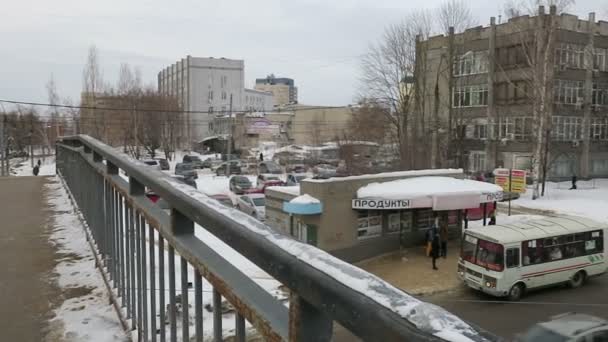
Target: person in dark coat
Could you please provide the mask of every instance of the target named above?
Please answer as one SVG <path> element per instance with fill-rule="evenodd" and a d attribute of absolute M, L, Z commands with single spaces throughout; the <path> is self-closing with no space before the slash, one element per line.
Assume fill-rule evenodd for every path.
<path fill-rule="evenodd" d="M 441 252 L 440 250 L 441 257 L 446 258 L 447 256 L 448 233 L 448 227 L 447 220 L 443 220 L 443 221 L 440 225 L 441 227 L 439 233 L 440 237 L 440 246 Z"/>
<path fill-rule="evenodd" d="M 488 225 L 496 225 L 496 215 L 495 211 L 496 210 L 492 211 Z"/>
<path fill-rule="evenodd" d="M 37 164 L 40 168 L 41 164 L 41 160 L 39 159 L 37 163 Z"/>
<path fill-rule="evenodd" d="M 571 188 L 568 190 L 576 190 L 577 188 L 576 181 L 577 183 L 577 176 L 575 175 L 573 175 L 571 180 L 572 184 Z"/>
<path fill-rule="evenodd" d="M 260 161 L 264 161 L 264 158 L 263 153 L 260 153 L 259 157 L 260 159 Z"/>
<path fill-rule="evenodd" d="M 431 245 L 431 252 L 432 260 L 433 270 L 439 270 L 436 266 L 436 261 L 438 257 L 439 259 L 440 247 L 439 234 L 434 234 L 433 237 Z"/>
<path fill-rule="evenodd" d="M 33 169 L 33 173 L 35 177 L 36 176 L 39 174 L 39 166 L 37 165 L 35 165 Z"/>

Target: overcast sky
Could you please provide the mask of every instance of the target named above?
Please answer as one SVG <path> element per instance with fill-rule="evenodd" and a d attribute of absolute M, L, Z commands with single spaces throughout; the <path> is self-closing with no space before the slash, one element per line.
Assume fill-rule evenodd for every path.
<path fill-rule="evenodd" d="M 82 71 L 88 47 L 94 43 L 99 49 L 101 66 L 107 82 L 115 83 L 121 62 L 140 67 L 146 83 L 155 84 L 157 71 L 187 55 L 223 57 L 245 60 L 245 84 L 253 87 L 254 79 L 271 73 L 295 79 L 301 103 L 319 105 L 341 105 L 353 102 L 358 88 L 359 56 L 365 52 L 368 45 L 380 36 L 385 25 L 400 20 L 414 6 L 436 7 L 442 0 L 255 0 L 114 0 L 94 1 L 72 0 L 3 0 L 0 24 L 0 99 L 47 102 L 45 84 L 53 72 L 61 96 L 78 100 L 82 81 Z M 490 16 L 499 16 L 503 1 L 488 0 L 469 0 L 479 24 L 488 25 Z M 607 17 L 608 0 L 578 0 L 573 13 L 583 16 L 592 10 L 601 17 Z"/>

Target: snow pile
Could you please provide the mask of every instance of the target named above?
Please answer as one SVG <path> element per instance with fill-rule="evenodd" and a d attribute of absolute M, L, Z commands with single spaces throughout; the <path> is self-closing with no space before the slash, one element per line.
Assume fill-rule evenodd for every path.
<path fill-rule="evenodd" d="M 300 194 L 300 188 L 299 184 L 294 186 L 275 186 L 269 187 L 266 189 L 284 193 L 290 195 L 299 196 Z"/>
<path fill-rule="evenodd" d="M 415 177 L 379 183 L 372 183 L 360 188 L 357 192 L 358 198 L 379 198 L 396 200 L 403 199 L 411 199 L 416 197 L 458 193 L 469 194 L 502 193 L 502 187 L 489 183 L 464 179 L 459 179 L 448 177 Z"/>
<path fill-rule="evenodd" d="M 87 241 L 82 224 L 72 206 L 67 193 L 61 184 L 56 179 L 52 182 L 46 185 L 46 200 L 52 211 L 51 233 L 50 239 L 62 257 L 54 270 L 57 275 L 57 281 L 64 293 L 68 294 L 67 298 L 55 312 L 55 318 L 49 323 L 63 333 L 61 337 L 71 341 L 129 341 L 122 328 L 114 308 L 108 304 L 109 300 L 103 280 L 97 270 L 92 252 Z"/>
<path fill-rule="evenodd" d="M 339 177 L 327 179 L 307 179 L 303 181 L 318 183 L 333 182 L 349 181 L 356 180 L 366 180 L 382 178 L 390 178 L 426 176 L 435 176 L 458 175 L 463 175 L 463 169 L 430 169 L 428 170 L 414 170 L 391 172 L 372 174 L 353 176 L 343 177 Z"/>
<path fill-rule="evenodd" d="M 299 204 L 319 204 L 320 202 L 321 201 L 307 194 L 305 194 L 291 200 L 290 203 Z"/>
<path fill-rule="evenodd" d="M 608 179 L 596 179 L 591 181 L 591 185 L 596 186 L 593 188 L 580 188 L 576 190 L 569 190 L 566 186 L 551 182 L 547 183 L 545 196 L 536 200 L 532 200 L 532 189 L 528 189 L 526 193 L 519 199 L 513 202 L 513 207 L 524 207 L 533 209 L 548 210 L 571 215 L 586 217 L 600 222 L 604 222 L 608 223 Z"/>
<path fill-rule="evenodd" d="M 166 180 L 168 184 L 197 200 L 209 207 L 213 208 L 226 217 L 236 221 L 251 232 L 257 234 L 301 261 L 306 263 L 354 290 L 362 294 L 414 324 L 425 331 L 436 336 L 447 338 L 451 341 L 486 341 L 474 329 L 457 317 L 438 307 L 434 307 L 411 296 L 374 275 L 364 271 L 357 267 L 336 258 L 326 252 L 283 235 L 275 231 L 249 216 L 231 209 L 222 206 L 216 201 L 212 200 L 184 184 L 171 180 Z"/>

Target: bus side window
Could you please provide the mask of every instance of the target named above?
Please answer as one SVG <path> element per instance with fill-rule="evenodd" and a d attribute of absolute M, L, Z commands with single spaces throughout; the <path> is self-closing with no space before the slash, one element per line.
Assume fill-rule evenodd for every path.
<path fill-rule="evenodd" d="M 519 248 L 508 248 L 506 254 L 506 264 L 507 268 L 512 268 L 521 266 L 520 265 Z"/>

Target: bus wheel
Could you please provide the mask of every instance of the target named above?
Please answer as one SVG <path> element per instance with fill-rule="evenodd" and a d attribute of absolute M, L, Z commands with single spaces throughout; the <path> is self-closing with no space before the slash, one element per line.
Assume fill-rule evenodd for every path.
<path fill-rule="evenodd" d="M 569 282 L 569 286 L 572 288 L 576 288 L 580 287 L 584 284 L 586 276 L 584 272 L 583 271 L 579 271 L 571 278 Z"/>
<path fill-rule="evenodd" d="M 518 283 L 518 284 L 513 285 L 508 294 L 508 297 L 509 301 L 516 301 L 520 300 L 524 293 L 524 287 L 522 284 Z"/>

